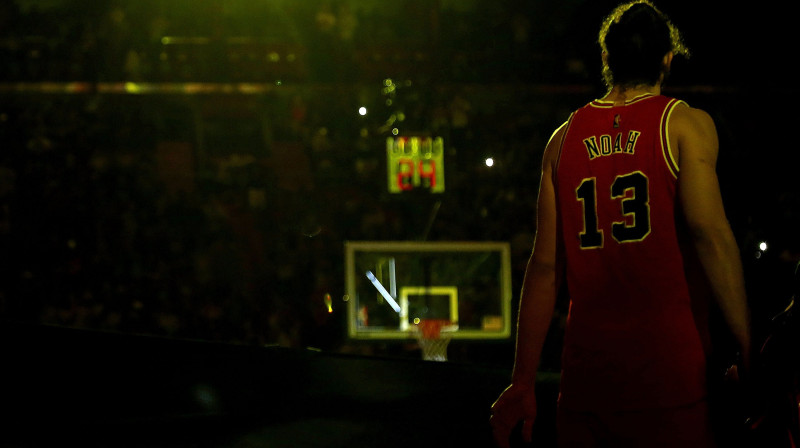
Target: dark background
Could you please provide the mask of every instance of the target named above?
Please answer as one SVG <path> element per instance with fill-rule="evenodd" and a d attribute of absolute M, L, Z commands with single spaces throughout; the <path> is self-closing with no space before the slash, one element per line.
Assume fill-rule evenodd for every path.
<path fill-rule="evenodd" d="M 424 0 L 372 1 L 53 1 L 5 1 L 0 8 L 0 312 L 2 321 L 257 346 L 314 347 L 328 353 L 420 357 L 413 344 L 355 343 L 346 339 L 344 292 L 343 243 L 348 240 L 491 240 L 511 242 L 515 299 L 532 241 L 540 157 L 548 137 L 573 109 L 602 94 L 596 33 L 602 17 L 616 3 L 605 1 Z M 733 7 L 727 2 L 679 2 L 660 5 L 683 31 L 693 58 L 676 62 L 665 94 L 677 95 L 714 116 L 721 142 L 719 173 L 729 217 L 741 249 L 757 326 L 787 302 L 792 269 L 799 257 L 795 135 L 798 93 L 792 54 L 798 42 L 789 16 L 776 9 Z M 402 135 L 417 133 L 443 136 L 446 152 L 446 193 L 391 195 L 386 191 L 384 141 L 395 126 Z M 500 342 L 452 342 L 449 355 L 452 361 L 509 368 L 513 360 L 512 340 Z M 557 371 L 557 342 L 543 360 L 543 369 Z M 327 313 L 324 295 L 333 297 L 333 313 Z M 490 170 L 482 162 L 488 155 L 497 162 Z M 396 88 L 391 94 L 383 91 L 389 78 Z M 366 117 L 356 114 L 360 105 L 369 108 Z M 433 210 L 437 210 L 432 227 L 425 231 Z"/>
<path fill-rule="evenodd" d="M 423 0 L 91 1 L 3 1 L 0 8 L 0 394 L 6 422 L 1 442 L 14 447 L 75 443 L 87 446 L 488 446 L 488 407 L 509 380 L 514 341 L 451 341 L 448 363 L 422 362 L 415 343 L 358 343 L 346 339 L 343 243 L 349 240 L 507 241 L 511 244 L 515 303 L 532 240 L 541 153 L 550 134 L 575 108 L 603 94 L 595 33 L 614 1 Z M 800 95 L 793 67 L 798 40 L 791 15 L 777 7 L 733 6 L 728 2 L 669 1 L 659 4 L 683 31 L 693 58 L 676 61 L 666 91 L 712 114 L 721 142 L 718 170 L 728 214 L 741 250 L 758 338 L 769 330 L 769 317 L 788 303 L 793 268 L 800 257 L 796 125 Z M 384 141 L 395 126 L 400 134 L 443 136 L 446 150 L 446 193 L 390 195 L 386 190 Z M 561 303 L 542 360 L 537 438 L 543 447 L 552 441 L 560 333 L 566 307 Z M 497 162 L 490 170 L 482 162 L 490 155 Z M 332 296 L 332 314 L 324 301 Z"/>

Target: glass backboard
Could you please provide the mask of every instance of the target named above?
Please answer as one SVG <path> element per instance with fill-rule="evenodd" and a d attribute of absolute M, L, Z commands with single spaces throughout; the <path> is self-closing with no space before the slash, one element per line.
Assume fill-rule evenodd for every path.
<path fill-rule="evenodd" d="M 450 336 L 454 339 L 501 339 L 510 337 L 511 321 L 511 282 L 509 244 L 501 242 L 352 242 L 345 243 L 346 282 L 348 309 L 348 336 L 355 339 L 405 339 L 414 337 L 413 330 L 420 320 L 429 319 L 449 320 L 458 327 Z"/>

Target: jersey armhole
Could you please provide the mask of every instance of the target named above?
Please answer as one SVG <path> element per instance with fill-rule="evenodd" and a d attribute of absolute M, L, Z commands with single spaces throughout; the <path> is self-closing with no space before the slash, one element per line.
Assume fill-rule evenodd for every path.
<path fill-rule="evenodd" d="M 553 170 L 554 176 L 557 176 L 559 168 L 561 156 L 562 154 L 564 143 L 575 113 L 573 112 L 569 117 L 567 121 L 562 124 L 554 133 L 554 135 L 563 130 L 558 147 L 555 165 Z"/>
<path fill-rule="evenodd" d="M 681 100 L 673 99 L 668 103 L 663 112 L 661 122 L 661 147 L 662 153 L 665 163 L 673 178 L 677 179 L 679 167 L 674 156 L 674 151 L 678 148 L 672 148 L 669 136 L 669 125 L 671 116 L 677 105 L 686 103 Z"/>

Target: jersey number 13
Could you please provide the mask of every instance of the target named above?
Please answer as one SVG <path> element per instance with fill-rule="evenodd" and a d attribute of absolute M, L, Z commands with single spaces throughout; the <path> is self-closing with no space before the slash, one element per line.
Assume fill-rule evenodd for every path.
<path fill-rule="evenodd" d="M 623 175 L 617 176 L 611 185 L 610 194 L 612 201 L 619 203 L 623 220 L 612 222 L 611 229 L 612 238 L 619 243 L 637 242 L 645 239 L 650 233 L 651 228 L 650 223 L 649 188 L 648 179 L 640 170 Z M 604 243 L 603 231 L 599 227 L 597 210 L 598 204 L 597 197 L 596 178 L 585 178 L 576 190 L 577 200 L 581 202 L 583 208 L 584 230 L 579 234 L 581 248 L 585 249 L 602 248 Z"/>

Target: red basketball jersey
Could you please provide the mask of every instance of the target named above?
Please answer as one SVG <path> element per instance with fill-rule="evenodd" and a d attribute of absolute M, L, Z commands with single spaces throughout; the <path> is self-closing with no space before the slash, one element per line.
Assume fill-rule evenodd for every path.
<path fill-rule="evenodd" d="M 679 101 L 665 96 L 643 95 L 620 105 L 602 101 L 593 101 L 571 115 L 562 144 L 555 179 L 559 220 L 566 261 L 566 278 L 570 304 L 562 361 L 561 405 L 571 409 L 616 410 L 665 407 L 683 404 L 701 399 L 705 394 L 705 353 L 693 316 L 676 218 L 678 207 L 676 192 L 678 169 L 670 150 L 667 134 L 670 115 Z"/>

